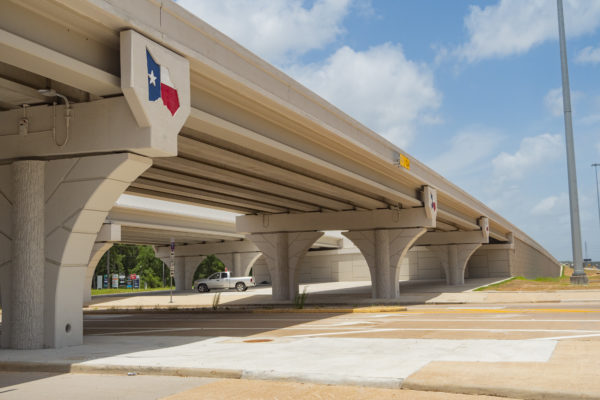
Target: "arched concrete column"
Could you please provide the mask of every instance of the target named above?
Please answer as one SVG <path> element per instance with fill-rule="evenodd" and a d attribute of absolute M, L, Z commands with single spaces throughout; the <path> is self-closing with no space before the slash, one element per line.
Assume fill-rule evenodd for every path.
<path fill-rule="evenodd" d="M 229 271 L 235 276 L 245 276 L 249 275 L 249 271 L 254 263 L 262 253 L 258 252 L 242 252 L 244 253 L 236 252 L 226 254 L 218 254 L 216 255 L 224 264 Z"/>
<path fill-rule="evenodd" d="M 247 236 L 261 251 L 265 257 L 266 262 L 272 279 L 272 295 L 274 300 L 293 300 L 299 291 L 299 286 L 297 274 L 297 267 L 301 259 L 312 245 L 323 235 L 323 232 L 285 232 L 283 233 L 274 233 L 252 234 Z"/>
<path fill-rule="evenodd" d="M 185 280 L 186 290 L 190 289 L 194 290 L 193 285 L 194 275 L 199 264 L 203 262 L 206 256 L 191 256 L 189 257 L 185 257 Z"/>
<path fill-rule="evenodd" d="M 183 291 L 188 289 L 186 283 L 186 270 L 185 257 L 178 257 L 176 256 L 174 260 L 174 270 L 175 290 L 179 291 Z M 167 263 L 167 266 L 170 266 L 170 259 Z M 191 283 L 189 286 L 191 287 Z"/>
<path fill-rule="evenodd" d="M 100 260 L 105 253 L 112 248 L 114 243 L 110 242 L 96 242 L 93 246 L 88 265 L 86 271 L 86 275 L 83 287 L 83 305 L 86 306 L 90 304 L 91 300 L 91 292 L 90 287 L 95 276 L 94 275 L 95 270 Z"/>
<path fill-rule="evenodd" d="M 249 276 L 252 268 L 255 263 L 260 257 L 263 254 L 260 252 L 253 252 L 251 253 L 242 253 L 241 258 L 241 262 L 243 270 L 241 277 L 242 276 Z"/>
<path fill-rule="evenodd" d="M 4 235 L 12 242 L 12 254 L 44 250 L 43 287 L 34 298 L 36 303 L 43 305 L 43 319 L 27 318 L 26 323 L 34 330 L 38 321 L 43 321 L 43 346 L 58 347 L 81 344 L 83 340 L 82 306 L 86 272 L 96 236 L 108 212 L 130 183 L 151 165 L 151 159 L 126 153 L 116 154 L 51 160 L 45 163 L 43 191 L 43 224 L 38 220 L 39 226 L 43 227 L 43 241 L 28 241 L 28 247 L 14 247 L 18 240 L 14 231 Z M 2 347 L 16 347 L 8 333 L 13 329 L 14 305 L 18 302 L 27 302 L 32 293 L 31 286 L 24 290 L 14 290 L 8 304 L 4 304 L 4 284 L 2 288 L 4 318 L 2 341 Z M 12 275 L 18 266 L 18 257 L 12 256 L 11 260 L 1 263 L 4 275 Z M 17 203 L 14 188 L 9 192 L 3 191 L 3 197 L 14 211 Z M 5 167 L 2 174 L 8 173 Z M 21 229 L 27 224 L 20 224 Z M 4 240 L 0 245 L 5 246 Z M 0 224 L 5 225 L 1 219 Z"/>
<path fill-rule="evenodd" d="M 218 253 L 214 255 L 224 264 L 226 269 L 236 276 L 236 268 L 239 269 L 240 261 L 240 257 L 239 253 L 235 252 L 229 253 Z"/>
<path fill-rule="evenodd" d="M 463 285 L 465 277 L 465 269 L 469 259 L 474 252 L 481 246 L 481 243 L 475 243 L 473 244 L 455 244 L 436 246 L 429 246 L 429 249 L 435 253 L 440 260 L 446 276 L 446 281 L 448 285 Z"/>
<path fill-rule="evenodd" d="M 399 265 L 401 260 L 418 238 L 426 232 L 426 228 L 407 228 L 405 229 L 380 229 L 342 232 L 342 234 L 349 239 L 358 247 L 365 259 L 369 267 L 372 285 L 372 298 L 386 298 L 390 299 L 399 297 Z"/>

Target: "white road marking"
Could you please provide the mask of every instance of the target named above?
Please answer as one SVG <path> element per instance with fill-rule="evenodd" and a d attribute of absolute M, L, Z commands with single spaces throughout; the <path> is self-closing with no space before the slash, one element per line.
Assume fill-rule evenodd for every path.
<path fill-rule="evenodd" d="M 307 324 L 308 326 L 321 328 L 324 327 L 332 327 L 343 326 L 371 324 L 375 324 L 375 322 L 365 321 L 351 321 L 347 322 L 342 322 L 330 324 L 322 324 L 324 325 L 318 324 Z"/>
<path fill-rule="evenodd" d="M 419 331 L 434 332 L 438 331 L 447 332 L 490 332 L 494 333 L 517 332 L 527 332 L 531 333 L 536 332 L 562 332 L 566 333 L 568 332 L 579 333 L 583 332 L 588 333 L 592 333 L 600 335 L 600 331 L 596 330 L 577 330 L 545 329 L 499 329 L 471 328 L 473 329 L 465 328 L 380 328 L 378 329 L 367 329 L 359 331 L 331 332 L 316 334 L 312 334 L 293 336 L 291 337 L 312 336 L 318 336 L 331 335 L 355 333 L 365 333 L 389 331 L 395 331 L 399 332 L 406 331 Z M 308 330 L 301 328 L 282 328 L 282 330 Z"/>
<path fill-rule="evenodd" d="M 596 333 L 598 334 L 575 335 L 566 336 L 550 337 L 544 337 L 540 338 L 530 339 L 528 340 L 556 340 L 567 339 L 576 338 L 595 337 L 599 337 L 600 333 Z"/>
<path fill-rule="evenodd" d="M 580 323 L 581 322 L 600 323 L 600 319 L 593 319 L 595 320 L 587 319 L 582 320 L 568 319 L 559 320 L 557 319 L 505 319 L 483 318 L 472 318 L 450 319 L 421 319 L 413 318 L 407 319 L 403 318 L 403 319 L 393 322 L 468 322 L 495 322 L 499 323 L 510 322 L 568 322 L 566 323 L 576 322 Z"/>
<path fill-rule="evenodd" d="M 489 309 L 491 310 L 504 309 L 507 307 L 505 306 L 490 306 L 492 307 L 486 306 L 463 306 L 461 307 L 447 307 L 444 309 L 453 310 L 473 310 L 477 309 L 477 310 L 481 309 L 485 310 Z"/>
<path fill-rule="evenodd" d="M 364 330 L 356 331 L 336 332 L 332 332 L 313 334 L 298 335 L 288 336 L 292 338 L 312 337 L 323 336 L 338 335 L 342 335 L 360 333 L 384 332 L 387 331 L 395 331 L 398 329 L 388 328 L 390 329 L 381 328 L 383 329 L 378 329 Z"/>
<path fill-rule="evenodd" d="M 402 314 L 390 315 L 392 314 L 354 317 L 335 317 L 331 319 L 351 320 L 355 321 L 359 319 L 367 320 L 371 319 L 389 317 L 401 317 L 398 322 L 461 322 L 465 321 L 496 322 L 569 322 L 579 322 L 600 323 L 600 319 L 535 319 L 531 318 L 527 319 L 503 319 L 502 316 L 496 317 L 487 316 L 486 318 L 470 317 L 466 317 L 458 319 L 413 318 L 407 318 L 416 315 L 412 313 L 410 314 Z M 230 318 L 226 319 L 220 318 L 186 318 L 168 319 L 133 319 L 132 322 L 154 322 L 158 323 L 167 322 L 195 322 L 212 321 L 227 322 L 250 321 L 261 321 L 274 322 L 278 321 L 307 322 L 315 321 L 315 318 Z M 98 322 L 122 322 L 121 319 L 98 318 Z M 89 318 L 87 317 L 83 319 L 92 323 L 96 318 Z M 511 317 L 515 315 L 507 315 L 507 317 Z"/>

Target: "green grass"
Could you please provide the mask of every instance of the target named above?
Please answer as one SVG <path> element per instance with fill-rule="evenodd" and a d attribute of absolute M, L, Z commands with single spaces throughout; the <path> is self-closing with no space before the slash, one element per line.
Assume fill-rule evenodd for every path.
<path fill-rule="evenodd" d="M 138 289 L 129 289 L 125 288 L 113 289 L 91 289 L 91 296 L 98 295 L 112 294 L 125 293 L 135 293 L 155 291 L 164 290 L 169 290 L 171 287 L 156 287 L 158 288 Z M 173 286 L 173 290 L 175 289 Z"/>
<path fill-rule="evenodd" d="M 569 276 L 565 276 L 563 273 L 563 276 L 557 277 L 540 277 L 532 279 L 529 279 L 522 276 L 513 277 L 501 282 L 475 289 L 475 291 L 483 291 L 493 289 L 506 284 L 514 280 L 530 282 L 542 282 L 551 283 L 568 284 L 570 283 Z"/>
<path fill-rule="evenodd" d="M 540 282 L 560 282 L 565 281 L 569 282 L 569 277 L 561 276 L 563 277 L 541 277 L 533 279 L 527 279 L 520 277 L 521 279 L 522 280 Z"/>

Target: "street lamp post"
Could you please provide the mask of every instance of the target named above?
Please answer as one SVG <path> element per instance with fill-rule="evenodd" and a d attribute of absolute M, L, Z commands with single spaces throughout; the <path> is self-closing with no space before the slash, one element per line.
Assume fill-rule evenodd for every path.
<path fill-rule="evenodd" d="M 562 0 L 557 0 L 560 50 L 561 60 L 562 83 L 564 114 L 567 158 L 568 180 L 570 209 L 573 262 L 574 270 L 570 280 L 572 284 L 587 284 L 588 280 L 583 267 L 580 220 L 579 215 L 578 193 L 577 186 L 574 145 L 571 112 L 570 92 L 567 61 L 566 46 Z"/>
<path fill-rule="evenodd" d="M 600 166 L 600 164 L 598 163 L 591 164 L 593 165 L 591 166 L 595 168 L 596 185 L 597 193 L 598 214 L 599 218 L 599 225 L 600 223 L 600 192 L 598 180 L 598 171 L 597 167 Z"/>

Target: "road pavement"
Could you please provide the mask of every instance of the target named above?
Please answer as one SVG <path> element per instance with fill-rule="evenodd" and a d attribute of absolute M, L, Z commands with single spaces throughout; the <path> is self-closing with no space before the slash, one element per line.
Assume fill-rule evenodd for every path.
<path fill-rule="evenodd" d="M 0 350 L 0 369 L 9 370 L 63 372 L 162 375 L 237 379 L 242 383 L 259 381 L 275 385 L 290 382 L 307 385 L 332 384 L 345 388 L 349 385 L 381 390 L 406 389 L 533 399 L 565 399 L 600 398 L 600 382 L 596 378 L 600 357 L 600 297 L 597 291 L 586 292 L 584 301 L 578 301 L 569 293 L 545 293 L 557 302 L 551 303 L 533 303 L 519 293 L 512 293 L 510 301 L 495 303 L 477 303 L 478 297 L 470 288 L 463 292 L 455 291 L 452 295 L 473 296 L 465 304 L 421 305 L 387 311 L 380 307 L 367 308 L 368 313 L 278 312 L 265 308 L 229 307 L 235 312 L 185 311 L 129 312 L 113 310 L 109 313 L 87 312 L 84 317 L 84 346 L 28 351 Z M 217 387 L 220 383 L 209 383 L 175 394 L 198 398 L 196 391 L 211 393 L 206 387 Z M 308 386 L 285 389 L 274 385 L 283 394 L 305 390 Z M 238 384 L 228 380 L 222 389 L 213 392 L 222 394 Z M 185 294 L 176 299 L 182 304 L 198 295 Z M 357 306 L 353 300 L 344 304 L 349 307 Z M 129 298 L 130 305 L 139 299 Z"/>

